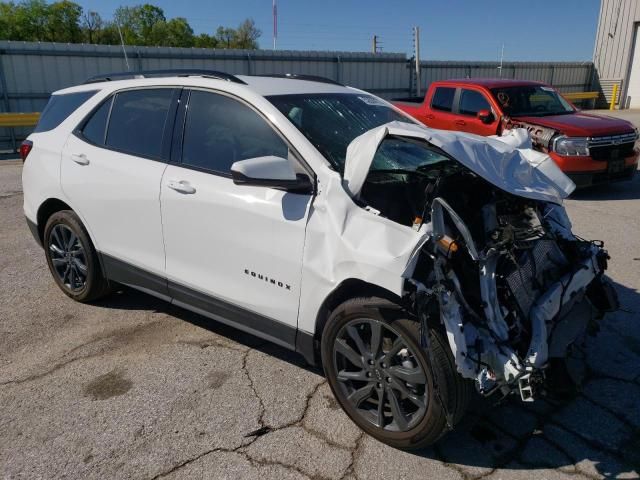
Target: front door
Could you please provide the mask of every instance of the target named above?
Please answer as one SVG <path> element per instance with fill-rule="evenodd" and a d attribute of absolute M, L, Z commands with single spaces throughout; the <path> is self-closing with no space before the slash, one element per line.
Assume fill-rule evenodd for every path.
<path fill-rule="evenodd" d="M 167 273 L 171 295 L 178 301 L 194 306 L 220 320 L 250 331 L 256 331 L 278 343 L 293 347 L 297 322 L 302 257 L 311 195 L 290 193 L 272 188 L 233 184 L 229 169 L 235 161 L 270 155 L 290 158 L 288 145 L 261 115 L 242 101 L 224 94 L 201 90 L 186 91 L 184 130 L 178 154 L 181 163 L 169 165 L 161 183 L 161 201 Z"/>
<path fill-rule="evenodd" d="M 492 112 L 492 108 L 484 93 L 478 90 L 472 89 L 462 88 L 460 92 L 456 122 L 457 130 L 484 136 L 495 135 L 497 132 L 498 120 L 493 112 L 491 121 L 484 122 L 477 116 L 480 111 L 484 110 Z"/>

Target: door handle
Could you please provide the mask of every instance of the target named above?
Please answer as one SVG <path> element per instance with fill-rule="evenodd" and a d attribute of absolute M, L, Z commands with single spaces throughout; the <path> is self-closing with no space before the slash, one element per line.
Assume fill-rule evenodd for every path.
<path fill-rule="evenodd" d="M 461 126 L 465 126 L 466 124 L 467 123 L 463 120 L 456 120 L 455 123 L 456 125 Z"/>
<path fill-rule="evenodd" d="M 435 119 L 435 116 L 432 114 L 428 114 L 424 117 L 427 119 L 431 120 Z"/>
<path fill-rule="evenodd" d="M 188 181 L 180 180 L 182 181 L 174 180 L 170 180 L 166 183 L 168 187 L 180 193 L 189 194 L 195 194 L 196 190 Z"/>
<path fill-rule="evenodd" d="M 76 163 L 80 165 L 88 165 L 90 162 L 88 158 L 87 158 L 85 154 L 71 154 L 71 159 Z"/>

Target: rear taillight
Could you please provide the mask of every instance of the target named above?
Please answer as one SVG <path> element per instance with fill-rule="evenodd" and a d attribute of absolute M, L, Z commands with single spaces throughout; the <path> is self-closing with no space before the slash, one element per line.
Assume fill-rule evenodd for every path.
<path fill-rule="evenodd" d="M 24 163 L 26 159 L 33 147 L 33 142 L 29 140 L 24 140 L 20 146 L 19 150 L 20 158 L 21 158 Z"/>

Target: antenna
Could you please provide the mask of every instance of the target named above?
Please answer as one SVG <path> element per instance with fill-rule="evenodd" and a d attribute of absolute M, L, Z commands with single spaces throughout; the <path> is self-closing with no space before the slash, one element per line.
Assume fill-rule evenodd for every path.
<path fill-rule="evenodd" d="M 124 54 L 125 62 L 127 67 L 127 71 L 130 71 L 130 66 L 129 64 L 124 41 L 120 26 L 118 21 L 115 22 L 117 27 L 121 42 L 122 49 Z"/>
<path fill-rule="evenodd" d="M 502 77 L 503 66 L 504 52 L 504 43 L 502 43 L 501 53 L 500 60 L 500 64 L 498 68 L 499 70 L 499 76 Z"/>

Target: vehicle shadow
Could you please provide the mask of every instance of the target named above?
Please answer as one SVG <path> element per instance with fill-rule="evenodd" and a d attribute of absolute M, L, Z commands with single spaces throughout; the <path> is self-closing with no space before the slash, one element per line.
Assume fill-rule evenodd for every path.
<path fill-rule="evenodd" d="M 597 185 L 576 190 L 569 198 L 571 200 L 603 201 L 616 200 L 633 200 L 640 199 L 640 174 L 636 173 L 634 179 L 630 181 L 625 181 L 617 183 Z"/>
<path fill-rule="evenodd" d="M 299 354 L 253 335 L 177 306 L 168 302 L 130 288 L 122 286 L 118 291 L 106 298 L 94 303 L 97 307 L 126 310 L 145 310 L 166 313 L 180 320 L 185 321 L 244 346 L 254 349 L 315 373 L 322 374 L 321 369 L 311 365 Z"/>
<path fill-rule="evenodd" d="M 615 284 L 621 300 L 621 311 L 605 317 L 597 334 L 588 338 L 583 348 L 581 361 L 586 372 L 586 379 L 581 390 L 571 399 L 563 401 L 544 399 L 527 405 L 513 395 L 498 403 L 492 399 L 473 398 L 471 410 L 454 430 L 445 435 L 435 446 L 410 453 L 430 460 L 443 461 L 474 476 L 487 473 L 497 467 L 526 471 L 535 476 L 535 471 L 553 469 L 572 470 L 578 463 L 592 475 L 615 478 L 622 474 L 640 474 L 640 403 L 623 406 L 619 398 L 640 402 L 640 295 L 636 290 Z M 300 355 L 249 334 L 128 288 L 124 288 L 116 294 L 95 304 L 105 308 L 158 311 L 163 312 L 236 342 L 322 376 L 321 368 L 308 365 Z M 590 382 L 609 381 L 615 382 L 616 392 L 606 398 L 594 397 L 588 391 Z M 610 421 L 594 421 L 595 416 L 610 415 Z"/>

